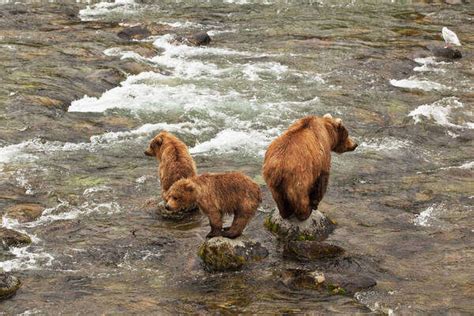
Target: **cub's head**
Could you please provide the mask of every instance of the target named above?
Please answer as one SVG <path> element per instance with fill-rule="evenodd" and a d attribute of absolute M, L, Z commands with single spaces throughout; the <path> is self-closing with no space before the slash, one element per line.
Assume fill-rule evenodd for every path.
<path fill-rule="evenodd" d="M 147 148 L 144 152 L 145 155 L 155 157 L 153 156 L 158 156 L 157 155 L 160 151 L 161 146 L 165 143 L 166 139 L 170 137 L 172 135 L 168 132 L 166 131 L 162 131 L 154 137 L 150 142 Z"/>
<path fill-rule="evenodd" d="M 166 193 L 164 198 L 166 204 L 165 209 L 172 211 L 177 211 L 181 210 L 188 209 L 194 206 L 196 202 L 196 185 L 189 179 L 183 179 L 176 181 Z"/>
<path fill-rule="evenodd" d="M 326 114 L 322 117 L 330 123 L 331 128 L 335 131 L 335 137 L 333 146 L 332 151 L 340 154 L 346 152 L 355 150 L 357 148 L 358 144 L 353 141 L 349 136 L 349 134 L 342 122 L 342 119 L 338 118 L 333 118 L 330 114 Z"/>

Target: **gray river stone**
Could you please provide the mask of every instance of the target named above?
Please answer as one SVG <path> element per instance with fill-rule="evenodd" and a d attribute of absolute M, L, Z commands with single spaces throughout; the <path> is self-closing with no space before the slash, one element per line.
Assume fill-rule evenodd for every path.
<path fill-rule="evenodd" d="M 31 238 L 27 235 L 16 231 L 11 229 L 1 227 L 0 230 L 0 243 L 3 247 L 4 248 L 14 247 L 25 246 L 31 243 Z"/>
<path fill-rule="evenodd" d="M 335 257 L 340 255 L 344 253 L 344 249 L 338 246 L 324 242 L 306 240 L 304 241 L 291 241 L 287 242 L 284 246 L 283 255 L 288 258 L 296 259 L 300 261 L 310 261 L 325 258 Z"/>
<path fill-rule="evenodd" d="M 308 240 L 323 241 L 334 231 L 336 224 L 318 210 L 313 210 L 309 218 L 304 221 L 299 221 L 297 218 L 293 217 L 289 219 L 283 219 L 276 208 L 270 214 L 270 216 L 265 220 L 264 225 L 266 228 L 280 239 L 285 240 Z"/>
<path fill-rule="evenodd" d="M 214 237 L 204 242 L 200 247 L 198 251 L 198 256 L 201 258 L 206 269 L 212 271 L 216 271 L 237 270 L 250 263 L 262 260 L 268 256 L 268 250 L 260 244 L 260 243 L 242 236 L 235 239 L 230 239 L 223 237 Z"/>
<path fill-rule="evenodd" d="M 20 280 L 16 277 L 8 273 L 0 272 L 0 300 L 2 300 L 10 297 L 16 293 L 16 291 L 20 288 L 21 284 Z"/>

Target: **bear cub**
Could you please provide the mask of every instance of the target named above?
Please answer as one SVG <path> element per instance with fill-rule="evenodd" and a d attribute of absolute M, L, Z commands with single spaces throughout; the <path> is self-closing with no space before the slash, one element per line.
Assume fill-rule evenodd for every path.
<path fill-rule="evenodd" d="M 173 211 L 189 208 L 193 205 L 197 205 L 200 209 L 209 219 L 211 230 L 206 237 L 209 238 L 220 236 L 231 238 L 239 237 L 250 220 L 254 215 L 262 200 L 260 188 L 251 178 L 239 172 L 230 172 L 226 173 L 208 173 L 177 181 L 168 191 L 165 195 L 166 209 Z M 223 228 L 223 218 L 224 214 L 234 214 L 233 222 L 230 227 Z"/>
<path fill-rule="evenodd" d="M 269 188 L 276 203 L 282 218 L 288 218 L 294 215 L 302 221 L 308 218 L 311 214 L 313 209 L 317 209 L 326 191 L 328 183 L 331 163 L 331 151 L 342 153 L 355 150 L 358 145 L 350 138 L 348 132 L 340 118 L 333 118 L 329 113 L 322 117 L 310 116 L 298 120 L 270 144 L 265 155 L 263 167 L 263 176 Z"/>
<path fill-rule="evenodd" d="M 180 179 L 193 177 L 197 174 L 195 162 L 189 153 L 188 148 L 181 140 L 172 134 L 166 131 L 162 131 L 152 139 L 144 153 L 146 156 L 155 156 L 159 164 L 159 168 L 158 175 L 160 179 L 162 194 L 161 193 L 163 200 L 165 194 L 173 184 Z"/>

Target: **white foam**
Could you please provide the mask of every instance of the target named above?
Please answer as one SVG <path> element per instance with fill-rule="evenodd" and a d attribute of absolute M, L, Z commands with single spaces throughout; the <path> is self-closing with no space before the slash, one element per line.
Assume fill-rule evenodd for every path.
<path fill-rule="evenodd" d="M 15 257 L 15 258 L 6 261 L 0 262 L 0 268 L 7 272 L 14 271 L 35 270 L 40 269 L 41 266 L 50 266 L 54 258 L 52 255 L 44 251 L 41 247 L 32 245 L 25 247 L 10 247 L 9 250 Z"/>
<path fill-rule="evenodd" d="M 113 2 L 100 2 L 91 6 L 87 6 L 86 8 L 79 11 L 79 16 L 82 21 L 92 21 L 97 19 L 105 15 L 113 13 L 129 14 L 133 10 L 137 9 L 138 5 L 134 0 L 116 0 Z"/>
<path fill-rule="evenodd" d="M 158 23 L 170 26 L 174 28 L 202 28 L 203 26 L 202 24 L 194 22 L 188 21 L 182 22 L 178 21 L 174 22 L 168 22 L 162 21 Z"/>
<path fill-rule="evenodd" d="M 422 72 L 427 72 L 431 71 L 436 72 L 445 72 L 445 70 L 440 68 L 436 67 L 439 66 L 447 64 L 446 62 L 442 62 L 442 61 L 438 62 L 434 57 L 427 57 L 423 58 L 416 58 L 413 60 L 421 66 L 414 67 L 413 71 Z"/>
<path fill-rule="evenodd" d="M 277 129 L 272 129 L 264 131 L 257 131 L 253 130 L 247 131 L 239 131 L 230 129 L 226 129 L 221 131 L 212 139 L 197 145 L 190 149 L 190 152 L 194 154 L 223 153 L 253 153 L 257 152 L 258 156 L 263 156 L 265 152 L 265 149 L 273 138 L 281 132 Z"/>
<path fill-rule="evenodd" d="M 421 122 L 423 117 L 433 120 L 436 124 L 448 127 L 459 128 L 473 128 L 474 124 L 470 122 L 467 122 L 462 125 L 454 124 L 450 122 L 450 116 L 453 109 L 463 108 L 465 106 L 455 97 L 447 97 L 430 104 L 421 105 L 414 110 L 409 113 L 408 116 L 412 117 L 416 124 Z"/>
<path fill-rule="evenodd" d="M 390 80 L 390 84 L 396 87 L 410 89 L 417 89 L 426 91 L 437 90 L 446 90 L 451 89 L 451 88 L 441 84 L 434 82 L 426 80 L 420 80 L 412 78 L 408 78 L 410 79 L 404 79 L 398 80 L 392 79 Z"/>
<path fill-rule="evenodd" d="M 403 140 L 392 137 L 387 137 L 383 138 L 378 138 L 370 139 L 363 141 L 359 144 L 358 151 L 377 151 L 388 152 L 397 151 L 412 147 L 412 143 L 407 140 Z"/>
<path fill-rule="evenodd" d="M 269 74 L 273 76 L 276 76 L 276 80 L 281 80 L 283 74 L 288 73 L 288 67 L 279 63 L 273 62 L 267 62 L 263 63 L 254 63 L 244 64 L 242 72 L 246 76 L 248 80 L 252 81 L 256 81 L 261 79 L 261 74 Z"/>

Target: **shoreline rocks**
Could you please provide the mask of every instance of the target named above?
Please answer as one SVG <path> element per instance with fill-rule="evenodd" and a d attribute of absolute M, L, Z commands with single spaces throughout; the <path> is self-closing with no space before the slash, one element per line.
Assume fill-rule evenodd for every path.
<path fill-rule="evenodd" d="M 198 250 L 198 255 L 201 259 L 206 269 L 210 271 L 232 271 L 237 270 L 250 263 L 259 261 L 267 257 L 269 253 L 267 249 L 260 244 L 260 243 L 241 236 L 235 239 L 231 239 L 223 237 L 215 237 L 208 240 L 203 243 Z"/>
<path fill-rule="evenodd" d="M 270 215 L 264 222 L 264 226 L 279 239 L 284 240 L 297 240 L 301 241 L 304 240 L 323 241 L 334 231 L 336 224 L 321 212 L 317 210 L 313 210 L 313 211 L 309 218 L 304 221 L 300 221 L 294 217 L 289 219 L 283 219 L 280 215 L 277 209 L 273 209 Z"/>
<path fill-rule="evenodd" d="M 8 273 L 0 272 L 0 301 L 10 297 L 14 295 L 17 291 L 20 288 L 21 284 L 20 280 L 16 277 Z"/>

